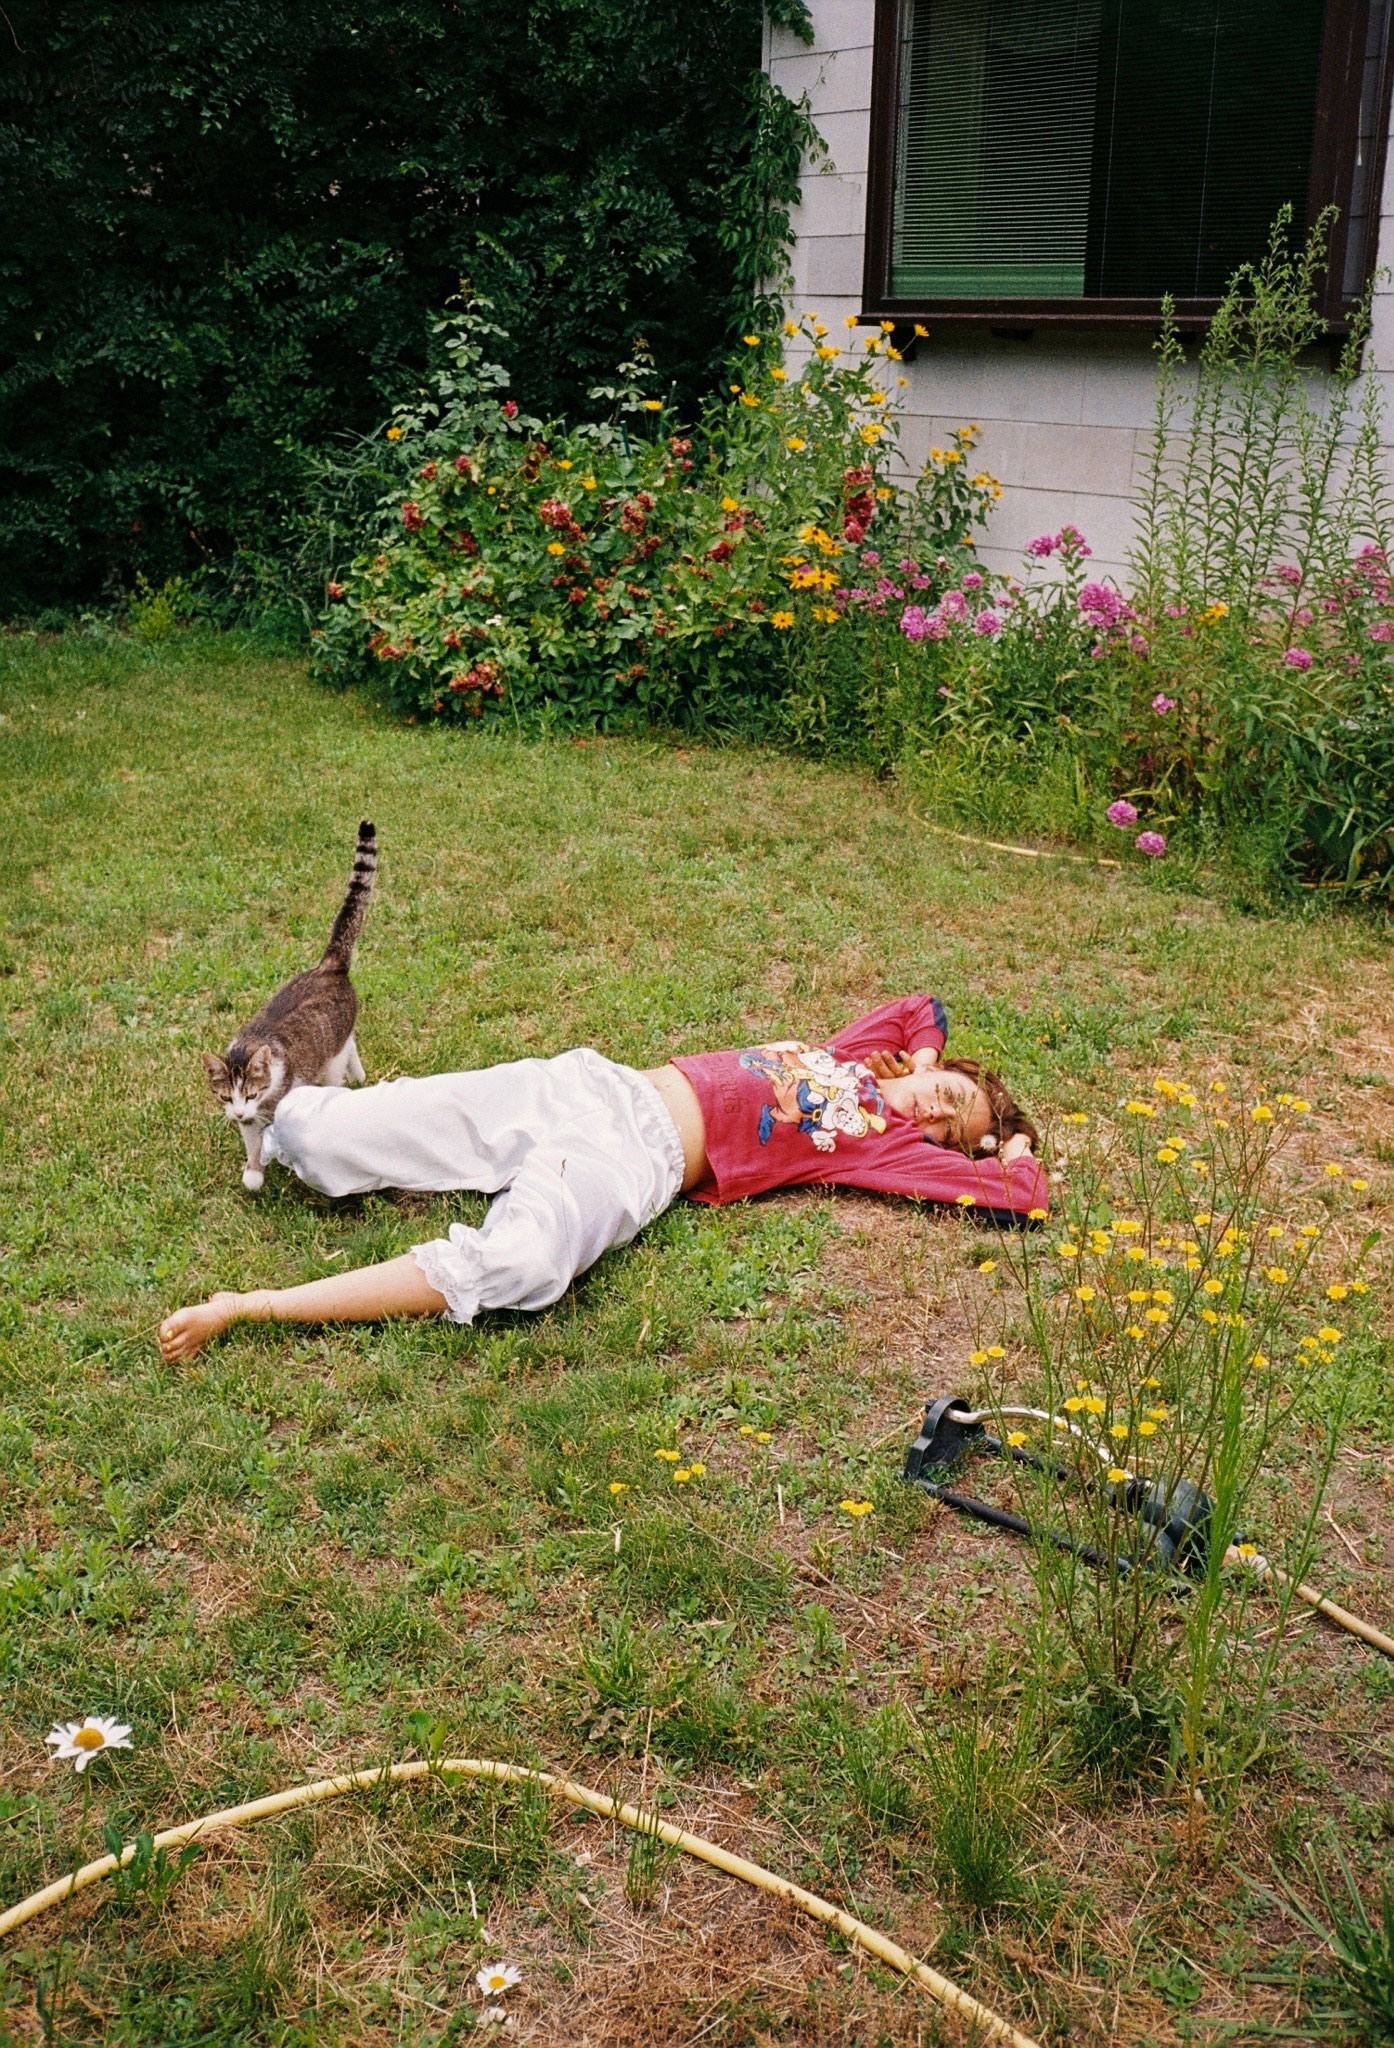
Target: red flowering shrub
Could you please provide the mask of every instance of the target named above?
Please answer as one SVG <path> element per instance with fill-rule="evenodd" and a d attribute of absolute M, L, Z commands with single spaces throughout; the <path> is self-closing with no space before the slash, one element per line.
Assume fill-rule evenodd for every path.
<path fill-rule="evenodd" d="M 728 717 L 775 702 L 789 681 L 785 634 L 792 591 L 805 590 L 810 551 L 835 583 L 831 558 L 872 537 L 886 549 L 923 555 L 929 580 L 969 563 L 968 536 L 997 495 L 992 480 L 932 464 L 909 486 L 892 475 L 897 426 L 889 401 L 898 359 L 884 331 L 834 350 L 819 322 L 789 331 L 805 352 L 797 371 L 767 339 L 745 346 L 734 387 L 693 432 L 680 430 L 637 379 L 608 393 L 610 417 L 573 427 L 526 417 L 500 395 L 507 375 L 484 357 L 485 342 L 504 339 L 478 310 L 443 322 L 451 368 L 435 397 L 397 414 L 386 464 L 398 466 L 404 483 L 385 499 L 381 530 L 333 587 L 343 594 L 321 620 L 315 657 L 328 673 L 384 675 L 394 701 L 416 715 L 530 714 L 546 703 L 569 723 L 604 724 L 625 717 Z M 800 605 L 800 626 L 818 634 L 837 627 L 841 614 L 829 603 Z"/>

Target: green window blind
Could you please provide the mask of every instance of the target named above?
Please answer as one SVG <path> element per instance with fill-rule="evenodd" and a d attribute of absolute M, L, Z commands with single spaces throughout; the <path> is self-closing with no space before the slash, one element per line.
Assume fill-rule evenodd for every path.
<path fill-rule="evenodd" d="M 911 0 L 902 52 L 890 281 L 892 296 L 911 298 L 1217 297 L 1237 264 L 1260 255 L 1279 206 L 1290 201 L 1299 228 L 1305 219 L 1324 13 L 1323 0 Z"/>

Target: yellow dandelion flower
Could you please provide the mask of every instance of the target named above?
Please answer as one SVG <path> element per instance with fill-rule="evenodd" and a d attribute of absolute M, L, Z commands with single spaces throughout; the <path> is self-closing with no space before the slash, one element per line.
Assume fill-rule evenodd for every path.
<path fill-rule="evenodd" d="M 769 1431 L 757 1431 L 755 1435 L 755 1441 L 762 1444 L 769 1444 L 773 1439 L 773 1433 Z"/>
<path fill-rule="evenodd" d="M 1144 1320 L 1155 1324 L 1164 1323 L 1168 1320 L 1167 1311 L 1159 1308 L 1153 1308 L 1146 1311 Z"/>
<path fill-rule="evenodd" d="M 704 1476 L 706 1469 L 705 1464 L 701 1462 L 693 1462 L 689 1468 L 690 1475 L 694 1477 Z"/>
<path fill-rule="evenodd" d="M 1145 1338 L 1147 1333 L 1139 1326 L 1134 1323 L 1125 1327 L 1125 1335 L 1134 1340 L 1141 1340 Z"/>
<path fill-rule="evenodd" d="M 797 453 L 803 451 L 807 444 L 803 437 L 795 435 L 787 438 L 785 446 L 791 452 Z"/>
<path fill-rule="evenodd" d="M 843 1499 L 839 1504 L 840 1509 L 855 1518 L 859 1518 L 875 1511 L 873 1502 L 863 1500 Z"/>
<path fill-rule="evenodd" d="M 394 442 L 400 440 L 403 436 L 404 430 L 399 426 L 393 426 L 386 429 L 386 438 Z"/>
<path fill-rule="evenodd" d="M 1334 1177 L 1342 1177 L 1344 1173 L 1344 1169 L 1340 1164 L 1333 1162 L 1327 1162 L 1324 1168 L 1324 1172 L 1329 1176 Z"/>
<path fill-rule="evenodd" d="M 1058 1257 L 1071 1260 L 1079 1256 L 1079 1247 L 1071 1242 L 1063 1242 L 1057 1246 Z"/>
<path fill-rule="evenodd" d="M 1117 1440 L 1126 1439 L 1130 1432 L 1127 1424 L 1119 1421 L 1109 1426 L 1109 1435 Z"/>
<path fill-rule="evenodd" d="M 752 348 L 760 346 L 761 338 L 759 335 L 745 335 L 742 338 L 745 345 Z"/>
<path fill-rule="evenodd" d="M 988 1352 L 983 1349 L 976 1349 L 969 1354 L 969 1363 L 976 1366 L 980 1366 L 988 1362 Z"/>
<path fill-rule="evenodd" d="M 1064 1114 L 1062 1118 L 1062 1122 L 1074 1125 L 1083 1125 L 1088 1121 L 1085 1113 L 1076 1111 Z"/>
<path fill-rule="evenodd" d="M 1125 1484 L 1129 1476 L 1123 1468 L 1113 1466 L 1108 1469 L 1107 1477 L 1110 1482 L 1116 1485 Z"/>
<path fill-rule="evenodd" d="M 1369 1184 L 1368 1180 L 1363 1178 L 1352 1178 L 1349 1184 L 1352 1189 L 1356 1191 L 1364 1191 L 1368 1188 Z"/>
<path fill-rule="evenodd" d="M 1208 1295 L 1216 1295 L 1223 1291 L 1224 1284 L 1220 1279 L 1208 1278 L 1202 1284 L 1202 1291 Z"/>
<path fill-rule="evenodd" d="M 1046 1220 L 1048 1213 L 1046 1209 L 1037 1207 L 1028 1211 L 1028 1220 L 1039 1222 Z"/>
<path fill-rule="evenodd" d="M 1096 1291 L 1092 1286 L 1084 1285 L 1075 1290 L 1076 1298 L 1083 1303 L 1087 1304 L 1093 1302 L 1096 1298 Z"/>
<path fill-rule="evenodd" d="M 989 1259 L 980 1263 L 978 1267 L 979 1272 L 985 1274 L 989 1274 L 997 1269 L 997 1261 Z"/>
<path fill-rule="evenodd" d="M 1139 1221 L 1132 1219 L 1122 1219 L 1114 1222 L 1110 1227 L 1116 1235 L 1129 1235 L 1141 1233 L 1142 1226 Z"/>
<path fill-rule="evenodd" d="M 740 1426 L 738 1434 L 743 1437 L 752 1437 L 755 1433 L 753 1425 L 746 1424 Z"/>
<path fill-rule="evenodd" d="M 771 368 L 769 373 L 772 380 L 781 383 L 786 381 L 787 375 L 786 371 L 782 367 L 776 366 Z"/>
<path fill-rule="evenodd" d="M 1102 1416 L 1106 1411 L 1106 1404 L 1103 1399 L 1095 1395 L 1086 1396 L 1083 1404 L 1085 1412 L 1095 1417 Z"/>
<path fill-rule="evenodd" d="M 740 403 L 752 409 L 759 409 L 761 403 L 757 396 L 747 391 L 743 391 L 740 395 Z"/>
<path fill-rule="evenodd" d="M 1350 1289 L 1345 1284 L 1337 1282 L 1327 1286 L 1325 1293 L 1327 1298 L 1334 1301 L 1340 1301 L 1346 1299 Z M 1365 1291 L 1363 1283 L 1358 1291 Z"/>
<path fill-rule="evenodd" d="M 1330 1325 L 1325 1325 L 1320 1327 L 1318 1334 L 1319 1339 L 1326 1344 L 1335 1344 L 1341 1341 L 1342 1333 L 1340 1329 Z"/>
<path fill-rule="evenodd" d="M 675 1483 L 686 1483 L 691 1479 L 692 1475 L 690 1468 L 679 1467 L 673 1471 L 672 1476 Z"/>
<path fill-rule="evenodd" d="M 913 332 L 916 338 L 921 339 L 927 339 L 929 336 L 929 331 L 923 324 L 916 322 L 913 327 Z"/>
<path fill-rule="evenodd" d="M 1079 1413 L 1084 1409 L 1085 1403 L 1084 1398 L 1079 1395 L 1075 1395 L 1067 1398 L 1063 1404 L 1065 1411 L 1070 1414 Z"/>
<path fill-rule="evenodd" d="M 1008 1433 L 1005 1439 L 1006 1444 L 1010 1447 L 1017 1448 L 1026 1442 L 1026 1431 L 1016 1430 Z"/>
<path fill-rule="evenodd" d="M 616 1481 L 610 1481 L 608 1488 L 610 1494 L 617 1497 L 630 1489 L 628 1483 Z"/>
<path fill-rule="evenodd" d="M 1177 1152 L 1168 1146 L 1158 1150 L 1155 1156 L 1158 1163 L 1169 1164 L 1175 1163 L 1178 1157 Z"/>
<path fill-rule="evenodd" d="M 1006 1353 L 1004 1348 L 1000 1345 L 991 1345 L 987 1347 L 987 1357 L 990 1359 L 1000 1359 L 1005 1357 Z"/>
<path fill-rule="evenodd" d="M 1208 1325 L 1213 1326 L 1218 1326 L 1220 1318 L 1216 1311 L 1207 1307 L 1199 1311 L 1200 1319 Z"/>
<path fill-rule="evenodd" d="M 1255 1352 L 1249 1362 L 1253 1367 L 1260 1369 L 1266 1368 L 1270 1362 L 1269 1357 L 1261 1352 Z"/>
<path fill-rule="evenodd" d="M 1278 1266 L 1269 1266 L 1264 1269 L 1265 1277 L 1273 1284 L 1279 1286 L 1287 1284 L 1289 1277 L 1287 1270 Z"/>
<path fill-rule="evenodd" d="M 680 1453 L 673 1449 L 661 1448 L 654 1453 L 656 1459 L 675 1464 L 680 1462 Z"/>
<path fill-rule="evenodd" d="M 1349 1286 L 1349 1292 L 1360 1294 L 1365 1293 L 1369 1291 L 1368 1283 L 1362 1280 L 1353 1280 Z"/>

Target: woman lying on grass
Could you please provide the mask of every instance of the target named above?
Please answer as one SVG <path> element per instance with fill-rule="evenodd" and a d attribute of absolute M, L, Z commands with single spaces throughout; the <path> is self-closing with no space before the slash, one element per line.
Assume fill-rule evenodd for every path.
<path fill-rule="evenodd" d="M 686 1058 L 640 1073 L 586 1048 L 478 1071 L 397 1080 L 362 1089 L 296 1086 L 281 1100 L 263 1143 L 263 1157 L 281 1161 L 309 1185 L 336 1198 L 388 1187 L 434 1193 L 466 1189 L 497 1196 L 480 1228 L 462 1226 L 393 1260 L 286 1289 L 217 1295 L 169 1315 L 158 1333 L 166 1361 L 186 1360 L 236 1319 L 312 1322 L 439 1314 L 469 1324 L 481 1308 L 542 1310 L 608 1248 L 626 1244 L 683 1191 L 699 1201 L 725 1203 L 776 1188 L 815 1183 L 853 1186 L 971 1208 L 1000 1224 L 1018 1224 L 1047 1206 L 1046 1177 L 1033 1153 L 1037 1132 L 995 1074 L 966 1059 L 942 1059 L 948 1024 L 938 999 L 918 994 L 880 1007 L 821 1046 L 789 1040 Z"/>

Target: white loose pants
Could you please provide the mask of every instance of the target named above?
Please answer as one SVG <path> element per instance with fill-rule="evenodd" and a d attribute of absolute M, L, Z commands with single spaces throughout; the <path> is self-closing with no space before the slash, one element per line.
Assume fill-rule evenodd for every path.
<path fill-rule="evenodd" d="M 388 1187 L 427 1192 L 471 1190 L 497 1196 L 479 1229 L 452 1224 L 448 1237 L 412 1248 L 426 1279 L 446 1300 L 451 1319 L 468 1324 L 481 1308 L 541 1309 L 559 1299 L 573 1279 L 609 1248 L 626 1244 L 681 1192 L 684 1168 L 681 1140 L 660 1095 L 642 1075 L 587 1048 L 546 1060 L 531 1059 L 482 1070 L 394 1080 L 359 1089 L 297 1086 L 282 1099 L 263 1143 L 263 1157 L 280 1161 L 309 1185 L 334 1197 Z"/>

